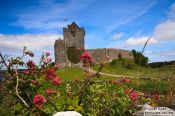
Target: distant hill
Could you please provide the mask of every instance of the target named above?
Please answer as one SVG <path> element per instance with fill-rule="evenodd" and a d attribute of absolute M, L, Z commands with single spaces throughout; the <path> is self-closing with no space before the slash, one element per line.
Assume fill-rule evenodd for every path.
<path fill-rule="evenodd" d="M 175 64 L 175 59 L 174 61 L 170 61 L 160 62 L 153 62 L 148 64 L 150 67 L 155 68 L 167 68 L 172 67 L 173 64 Z"/>

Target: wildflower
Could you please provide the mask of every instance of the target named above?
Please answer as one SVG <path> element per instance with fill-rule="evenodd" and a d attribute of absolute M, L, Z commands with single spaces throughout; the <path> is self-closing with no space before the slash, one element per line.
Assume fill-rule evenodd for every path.
<path fill-rule="evenodd" d="M 48 77 L 50 75 L 51 76 L 55 76 L 56 75 L 54 71 L 52 69 L 48 69 L 47 72 Z"/>
<path fill-rule="evenodd" d="M 157 94 L 154 94 L 152 95 L 155 100 L 158 101 L 160 100 L 160 95 L 156 93 Z"/>
<path fill-rule="evenodd" d="M 131 91 L 129 94 L 130 99 L 134 102 L 137 101 L 137 100 L 139 96 L 139 94 L 135 91 Z"/>
<path fill-rule="evenodd" d="M 53 79 L 54 77 L 50 75 L 47 75 L 45 79 L 48 80 L 49 79 Z"/>
<path fill-rule="evenodd" d="M 55 94 L 57 92 L 51 89 L 47 89 L 44 91 L 48 94 Z"/>
<path fill-rule="evenodd" d="M 29 70 L 24 70 L 23 73 L 24 75 L 28 75 L 29 74 Z"/>
<path fill-rule="evenodd" d="M 55 72 L 51 69 L 48 69 L 46 72 L 46 79 L 45 77 L 46 81 L 48 79 L 52 79 L 56 76 Z"/>
<path fill-rule="evenodd" d="M 94 61 L 90 53 L 86 51 L 81 55 L 81 59 L 83 62 L 83 67 L 85 67 L 85 68 L 90 66 L 90 62 L 91 63 Z"/>
<path fill-rule="evenodd" d="M 41 108 L 46 101 L 43 96 L 39 95 L 35 95 L 33 99 L 33 103 L 37 108 Z"/>
<path fill-rule="evenodd" d="M 52 58 L 45 58 L 43 61 L 44 64 L 47 64 L 51 62 L 52 60 Z"/>
<path fill-rule="evenodd" d="M 27 65 L 29 69 L 33 69 L 35 67 L 35 63 L 31 60 L 30 59 L 27 63 Z"/>
<path fill-rule="evenodd" d="M 58 76 L 56 76 L 56 77 L 52 79 L 52 84 L 56 85 L 61 83 L 61 78 Z"/>
<path fill-rule="evenodd" d="M 81 55 L 81 59 L 90 59 L 88 60 L 92 59 L 92 57 L 90 53 L 86 51 Z"/>
<path fill-rule="evenodd" d="M 45 56 L 47 57 L 50 56 L 51 53 L 49 52 L 45 52 Z"/>

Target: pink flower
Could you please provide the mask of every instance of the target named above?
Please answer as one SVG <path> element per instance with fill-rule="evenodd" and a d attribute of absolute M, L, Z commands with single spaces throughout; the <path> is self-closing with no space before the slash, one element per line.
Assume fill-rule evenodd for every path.
<path fill-rule="evenodd" d="M 137 101 L 137 100 L 139 96 L 139 94 L 135 91 L 131 91 L 129 94 L 130 99 L 134 102 Z"/>
<path fill-rule="evenodd" d="M 47 75 L 54 76 L 56 75 L 54 71 L 52 69 L 48 69 L 47 71 Z"/>
<path fill-rule="evenodd" d="M 52 58 L 48 58 L 48 59 L 49 64 L 52 60 Z"/>
<path fill-rule="evenodd" d="M 56 76 L 55 72 L 51 69 L 48 69 L 46 73 L 46 81 L 48 79 L 52 79 Z"/>
<path fill-rule="evenodd" d="M 51 53 L 49 52 L 45 52 L 45 56 L 47 57 L 50 56 Z"/>
<path fill-rule="evenodd" d="M 51 89 L 47 89 L 44 91 L 48 94 L 55 94 L 57 92 Z"/>
<path fill-rule="evenodd" d="M 48 79 L 52 79 L 55 78 L 51 75 L 47 75 L 45 79 L 48 80 Z"/>
<path fill-rule="evenodd" d="M 29 74 L 29 70 L 24 70 L 23 73 L 24 75 L 28 75 Z"/>
<path fill-rule="evenodd" d="M 34 69 L 35 67 L 35 63 L 31 60 L 30 59 L 27 63 L 28 68 L 30 69 Z"/>
<path fill-rule="evenodd" d="M 51 62 L 52 60 L 52 58 L 45 58 L 43 61 L 44 64 L 47 64 Z"/>
<path fill-rule="evenodd" d="M 159 101 L 160 99 L 160 95 L 156 93 L 157 94 L 154 94 L 152 95 L 155 100 Z"/>
<path fill-rule="evenodd" d="M 37 108 L 41 108 L 46 101 L 43 96 L 39 95 L 35 95 L 33 99 L 33 103 Z"/>
<path fill-rule="evenodd" d="M 90 59 L 88 60 L 92 59 L 92 57 L 90 53 L 86 51 L 81 55 L 81 59 Z"/>
<path fill-rule="evenodd" d="M 90 53 L 86 51 L 81 55 L 81 59 L 83 62 L 83 67 L 87 67 L 91 64 L 90 63 L 94 61 Z"/>
<path fill-rule="evenodd" d="M 56 76 L 56 77 L 52 79 L 52 84 L 57 85 L 61 83 L 61 78 L 58 76 Z"/>

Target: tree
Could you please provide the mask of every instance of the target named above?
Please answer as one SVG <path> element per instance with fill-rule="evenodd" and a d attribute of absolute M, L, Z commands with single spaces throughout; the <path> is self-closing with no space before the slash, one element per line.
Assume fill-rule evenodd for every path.
<path fill-rule="evenodd" d="M 132 51 L 134 58 L 135 63 L 141 66 L 148 66 L 148 57 L 144 56 L 142 53 L 135 50 L 132 50 Z"/>

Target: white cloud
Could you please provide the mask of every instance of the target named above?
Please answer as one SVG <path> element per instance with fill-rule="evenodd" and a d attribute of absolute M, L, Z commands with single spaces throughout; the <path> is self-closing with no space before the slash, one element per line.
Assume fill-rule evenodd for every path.
<path fill-rule="evenodd" d="M 175 39 L 175 19 L 174 21 L 168 20 L 166 21 L 162 23 L 161 23 L 155 27 L 154 36 L 156 39 L 160 41 L 171 40 Z"/>
<path fill-rule="evenodd" d="M 123 37 L 125 35 L 122 33 L 117 33 L 113 35 L 112 38 L 113 39 L 119 39 Z"/>
<path fill-rule="evenodd" d="M 171 7 L 169 12 L 168 15 L 168 19 L 165 21 L 159 24 L 155 27 L 154 34 L 153 36 L 158 40 L 161 41 L 174 40 L 175 38 L 175 2 Z"/>
<path fill-rule="evenodd" d="M 36 63 L 39 62 L 41 55 L 44 51 L 49 51 L 51 54 L 51 56 L 50 56 L 53 60 L 54 62 L 54 44 L 55 40 L 59 38 L 63 38 L 62 35 L 58 34 L 25 34 L 13 35 L 9 35 L 1 34 L 0 37 L 0 51 L 1 53 L 10 55 L 10 57 L 17 57 L 22 55 L 22 51 L 24 46 L 26 46 L 28 50 L 30 50 L 36 55 L 33 58 L 27 57 L 24 58 L 24 61 L 28 61 L 30 59 L 36 62 Z"/>
<path fill-rule="evenodd" d="M 34 51 L 43 51 L 43 50 L 48 48 L 49 47 L 53 47 L 54 43 L 55 40 L 60 37 L 62 38 L 62 35 L 52 34 L 38 34 L 34 35 L 30 34 L 22 34 L 20 35 L 1 35 L 0 38 L 0 50 L 10 51 L 14 51 L 13 52 L 21 50 L 25 46 L 31 50 Z"/>
<path fill-rule="evenodd" d="M 125 46 L 128 46 L 126 47 L 130 46 L 143 45 L 144 45 L 146 41 L 147 41 L 149 37 L 147 36 L 144 36 L 140 37 L 132 37 L 128 39 L 125 43 Z M 153 44 L 158 42 L 153 38 L 151 38 L 148 43 L 149 44 Z"/>

